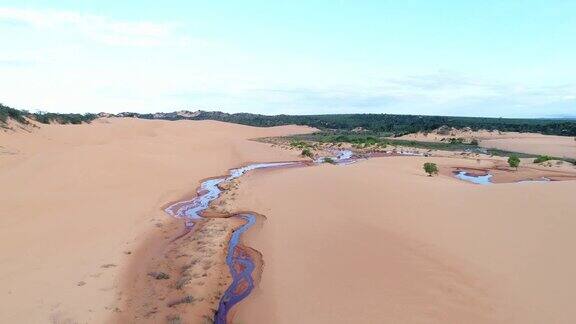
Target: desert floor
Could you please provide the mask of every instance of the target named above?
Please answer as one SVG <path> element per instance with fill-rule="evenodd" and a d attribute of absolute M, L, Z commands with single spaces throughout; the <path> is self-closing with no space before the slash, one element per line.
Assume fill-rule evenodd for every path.
<path fill-rule="evenodd" d="M 541 183 L 504 183 L 482 186 L 459 181 L 451 175 L 455 168 L 493 170 L 498 183 L 555 174 L 559 178 L 570 180 L 576 169 L 566 163 L 549 167 L 530 165 L 527 159 L 517 172 L 502 166 L 506 159 L 482 157 L 462 158 L 452 152 L 450 157 L 385 157 L 362 160 L 350 165 L 327 165 L 254 171 L 233 183 L 217 204 L 219 212 L 254 211 L 264 216 L 243 237 L 243 243 L 262 254 L 263 265 L 255 276 L 260 283 L 250 296 L 232 310 L 233 323 L 574 323 L 576 313 L 572 303 L 576 296 L 576 262 L 571 253 L 575 242 L 576 180 Z M 26 131 L 0 132 L 0 287 L 0 323 L 163 323 L 176 314 L 186 323 L 205 323 L 227 282 L 227 267 L 223 261 L 229 234 L 240 224 L 233 218 L 207 219 L 183 237 L 183 224 L 162 211 L 171 203 L 193 197 L 201 179 L 225 174 L 228 169 L 252 162 L 297 160 L 299 152 L 248 140 L 252 138 L 313 131 L 297 126 L 258 128 L 215 122 L 175 122 L 112 118 L 78 126 L 48 125 Z M 440 176 L 426 177 L 421 164 L 430 161 L 439 164 Z M 171 277 L 167 280 L 155 280 L 147 274 L 152 270 L 161 270 Z M 169 307 L 190 293 L 195 301 Z"/>
<path fill-rule="evenodd" d="M 237 310 L 235 317 L 239 323 L 572 323 L 576 320 L 576 311 L 572 305 L 576 295 L 576 260 L 571 256 L 575 243 L 576 181 L 541 183 L 513 183 L 482 186 L 456 180 L 447 171 L 436 177 L 428 177 L 420 170 L 425 161 L 435 161 L 443 170 L 450 170 L 456 165 L 473 167 L 478 162 L 450 158 L 392 157 L 371 159 L 346 166 L 325 165 L 305 168 L 258 171 L 242 179 L 234 196 L 225 206 L 229 211 L 249 209 L 265 215 L 267 219 L 262 225 L 246 234 L 244 242 L 264 254 L 264 269 L 259 287 Z"/>
<path fill-rule="evenodd" d="M 0 287 L 0 323 L 106 323 L 114 313 L 121 312 L 126 293 L 123 289 L 121 279 L 135 261 L 136 253 L 152 234 L 163 239 L 182 229 L 180 224 L 163 213 L 162 207 L 166 204 L 194 194 L 201 179 L 225 173 L 228 169 L 254 161 L 294 160 L 298 153 L 284 151 L 247 139 L 311 131 L 304 127 L 291 126 L 268 128 L 257 128 L 209 121 L 195 122 L 187 121 L 173 122 L 113 118 L 96 120 L 91 125 L 49 125 L 12 132 L 0 131 Z"/>

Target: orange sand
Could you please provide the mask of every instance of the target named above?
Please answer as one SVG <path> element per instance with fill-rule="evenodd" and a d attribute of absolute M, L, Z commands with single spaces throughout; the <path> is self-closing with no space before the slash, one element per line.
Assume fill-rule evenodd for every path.
<path fill-rule="evenodd" d="M 259 287 L 232 311 L 236 323 L 353 323 L 358 322 L 423 323 L 573 323 L 576 319 L 576 311 L 571 305 L 576 296 L 576 262 L 571 255 L 574 244 L 576 181 L 477 186 L 454 179 L 450 174 L 454 167 L 491 169 L 504 163 L 502 159 L 492 161 L 450 157 L 394 157 L 373 159 L 346 166 L 325 165 L 314 167 L 255 171 L 236 183 L 217 208 L 227 211 L 252 210 L 268 217 L 245 234 L 244 243 L 262 253 L 264 265 Z M 139 322 L 165 322 L 164 309 L 154 314 L 154 303 L 170 304 L 180 265 L 172 263 L 173 258 L 193 252 L 201 244 L 220 244 L 221 236 L 206 237 L 201 243 L 196 232 L 170 244 L 182 225 L 166 216 L 161 209 L 165 204 L 191 196 L 202 178 L 224 174 L 227 169 L 250 162 L 294 160 L 299 152 L 286 151 L 246 139 L 311 131 L 303 127 L 258 128 L 214 122 L 171 122 L 113 118 L 96 120 L 92 125 L 69 126 L 49 125 L 27 131 L 0 132 L 0 257 L 0 323 L 132 322 L 137 314 Z M 527 160 L 516 174 L 501 170 L 500 180 L 554 173 L 567 177 L 575 168 L 566 165 L 546 167 L 530 165 Z M 171 280 L 151 287 L 146 272 L 151 266 L 168 270 Z M 196 230 L 224 234 L 234 225 L 224 219 L 214 219 Z M 439 163 L 441 176 L 425 177 L 421 168 L 425 160 Z M 200 303 L 171 310 L 190 318 L 186 311 L 209 306 Z M 225 270 L 221 261 L 208 269 L 208 277 L 221 275 Z M 221 282 L 205 281 L 205 289 L 222 289 Z M 215 253 L 213 262 L 223 254 Z"/>
<path fill-rule="evenodd" d="M 572 251 L 575 244 L 576 181 L 479 186 L 460 181 L 448 176 L 426 177 L 421 169 L 424 162 L 433 161 L 444 167 L 455 165 L 474 165 L 475 161 L 444 158 L 395 157 L 367 160 L 348 166 L 324 166 L 255 172 L 242 179 L 228 210 L 252 210 L 266 215 L 267 219 L 260 229 L 248 231 L 245 243 L 264 255 L 264 270 L 259 288 L 236 310 L 237 323 L 542 323 L 573 323 L 576 319 L 576 309 L 571 305 L 576 297 L 576 263 Z"/>
<path fill-rule="evenodd" d="M 119 310 L 126 292 L 121 291 L 120 279 L 150 232 L 161 236 L 175 227 L 160 208 L 165 204 L 193 193 L 202 178 L 226 173 L 227 169 L 253 161 L 293 160 L 298 157 L 296 152 L 286 152 L 247 139 L 256 137 L 284 135 L 296 132 L 308 132 L 309 128 L 293 126 L 266 128 L 257 128 L 210 121 L 154 121 L 115 118 L 95 120 L 91 125 L 45 125 L 27 132 L 20 129 L 15 132 L 0 131 L 0 282 L 0 323 L 103 323 Z"/>

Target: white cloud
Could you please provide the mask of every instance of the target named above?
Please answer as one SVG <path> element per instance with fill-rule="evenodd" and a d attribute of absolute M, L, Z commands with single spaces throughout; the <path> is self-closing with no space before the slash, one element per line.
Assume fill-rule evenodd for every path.
<path fill-rule="evenodd" d="M 110 45 L 139 46 L 151 46 L 162 45 L 168 42 L 172 42 L 177 40 L 174 29 L 178 26 L 172 23 L 161 23 L 141 21 L 124 21 L 114 20 L 104 17 L 93 15 L 88 15 L 67 11 L 40 10 L 9 8 L 0 8 L 0 21 L 14 22 L 28 25 L 37 29 L 47 31 L 53 30 L 58 31 L 63 30 L 81 33 L 95 41 Z"/>

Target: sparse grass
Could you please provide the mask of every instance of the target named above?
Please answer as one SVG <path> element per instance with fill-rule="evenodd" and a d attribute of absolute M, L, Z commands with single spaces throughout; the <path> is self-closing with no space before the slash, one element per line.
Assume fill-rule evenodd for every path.
<path fill-rule="evenodd" d="M 190 304 L 194 303 L 195 299 L 193 296 L 189 295 L 186 296 L 182 298 L 171 302 L 166 306 L 171 307 L 173 307 L 182 304 Z"/>
<path fill-rule="evenodd" d="M 308 148 L 309 146 L 306 142 L 299 140 L 293 140 L 292 142 L 291 140 L 290 146 L 295 148 L 302 149 Z"/>
<path fill-rule="evenodd" d="M 507 157 L 514 155 L 520 158 L 538 158 L 540 155 L 509 151 L 491 148 L 483 148 L 478 146 L 478 140 L 473 140 L 469 143 L 456 139 L 450 142 L 430 142 L 390 138 L 391 133 L 370 133 L 358 134 L 350 132 L 336 131 L 323 131 L 310 134 L 300 134 L 279 138 L 289 141 L 295 145 L 303 145 L 302 142 L 309 147 L 313 147 L 315 142 L 317 143 L 332 144 L 339 147 L 344 143 L 350 143 L 354 148 L 361 149 L 368 149 L 372 148 L 379 149 L 384 149 L 389 145 L 416 148 L 430 150 L 458 151 L 489 155 L 494 156 Z M 549 157 L 550 159 L 565 161 L 576 165 L 576 159 L 555 157 Z"/>
<path fill-rule="evenodd" d="M 180 290 L 184 288 L 187 284 L 191 282 L 192 278 L 190 276 L 186 275 L 184 275 L 176 282 L 175 287 L 176 289 Z"/>
<path fill-rule="evenodd" d="M 336 144 L 347 143 L 358 149 L 375 148 L 383 149 L 389 145 L 393 145 L 418 148 L 427 149 L 455 151 L 478 150 L 478 145 L 464 143 L 456 139 L 450 142 L 428 142 L 409 140 L 396 139 L 388 137 L 392 134 L 386 133 L 360 134 L 341 132 L 333 132 L 328 131 L 309 134 L 302 134 L 284 137 L 293 143 L 304 143 L 307 141 Z"/>
<path fill-rule="evenodd" d="M 148 275 L 155 279 L 160 280 L 165 280 L 170 278 L 171 277 L 167 274 L 163 272 L 149 272 Z"/>

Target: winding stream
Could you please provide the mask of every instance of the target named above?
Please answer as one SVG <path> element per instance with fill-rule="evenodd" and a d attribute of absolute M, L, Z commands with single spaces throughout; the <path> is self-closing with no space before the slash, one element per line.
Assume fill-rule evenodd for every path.
<path fill-rule="evenodd" d="M 251 214 L 244 214 L 239 216 L 246 220 L 246 223 L 236 230 L 233 234 L 229 243 L 228 252 L 226 261 L 229 266 L 233 281 L 224 294 L 220 301 L 219 306 L 214 319 L 214 323 L 226 323 L 228 311 L 236 304 L 248 296 L 254 287 L 254 283 L 252 273 L 255 268 L 255 264 L 248 253 L 238 246 L 240 236 L 256 222 L 255 216 Z"/>
<path fill-rule="evenodd" d="M 232 233 L 228 246 L 226 261 L 232 277 L 232 282 L 221 298 L 214 320 L 215 324 L 226 324 L 229 311 L 239 302 L 248 296 L 254 288 L 254 281 L 252 274 L 255 268 L 255 263 L 250 254 L 248 248 L 239 245 L 241 235 L 256 223 L 256 216 L 250 213 L 244 213 L 231 216 L 242 219 L 244 223 Z M 281 168 L 295 166 L 306 166 L 324 163 L 326 158 L 322 157 L 315 159 L 312 164 L 303 161 L 291 162 L 257 163 L 230 170 L 227 176 L 208 179 L 202 182 L 197 192 L 197 196 L 193 199 L 179 202 L 172 205 L 164 210 L 173 217 L 185 218 L 187 228 L 192 228 L 197 220 L 202 219 L 201 213 L 208 209 L 211 203 L 221 195 L 222 191 L 219 186 L 220 185 L 238 178 L 250 171 L 258 169 Z M 482 185 L 491 184 L 491 174 L 478 176 L 462 171 L 456 171 L 454 176 L 462 180 Z M 345 165 L 358 161 L 351 150 L 339 150 L 331 153 L 335 154 L 331 158 L 334 164 Z M 540 182 L 549 181 L 549 179 L 544 178 L 533 182 Z"/>
<path fill-rule="evenodd" d="M 256 216 L 250 213 L 244 213 L 231 216 L 242 219 L 244 223 L 232 233 L 228 246 L 226 261 L 232 277 L 232 282 L 221 298 L 214 320 L 215 324 L 225 324 L 230 310 L 239 302 L 248 296 L 254 288 L 254 281 L 252 274 L 255 268 L 255 263 L 247 247 L 239 245 L 241 235 L 256 223 Z M 320 164 L 325 162 L 326 157 L 319 157 L 311 163 L 302 161 L 292 162 L 258 163 L 230 170 L 228 175 L 203 181 L 197 191 L 197 195 L 194 199 L 178 202 L 165 209 L 168 214 L 175 217 L 185 218 L 187 228 L 192 228 L 197 220 L 202 219 L 201 213 L 208 209 L 211 203 L 222 195 L 219 185 L 236 179 L 248 172 L 257 169 L 280 168 L 296 166 L 307 166 Z M 463 171 L 456 171 L 453 175 L 459 179 L 481 185 L 491 184 L 491 174 L 477 176 Z M 331 158 L 334 164 L 345 165 L 357 162 L 357 157 L 349 150 L 332 151 L 333 155 Z M 521 182 L 546 182 L 551 180 L 543 177 L 542 179 Z M 410 155 L 401 153 L 400 155 Z"/>
<path fill-rule="evenodd" d="M 226 261 L 232 277 L 232 283 L 224 293 L 220 301 L 214 320 L 216 324 L 226 324 L 228 313 L 231 308 L 250 294 L 254 286 L 252 274 L 255 268 L 255 264 L 250 255 L 239 243 L 241 235 L 251 227 L 256 221 L 255 215 L 248 213 L 231 216 L 243 219 L 245 223 L 234 231 L 229 242 Z M 211 202 L 220 197 L 222 191 L 218 185 L 235 180 L 250 171 L 258 169 L 310 165 L 305 162 L 276 162 L 274 163 L 257 163 L 230 170 L 228 176 L 209 179 L 202 182 L 197 192 L 197 196 L 193 199 L 176 203 L 165 209 L 168 214 L 175 217 L 185 218 L 187 227 L 192 228 L 197 220 L 202 219 L 201 213 L 209 208 Z M 332 158 L 337 164 L 345 165 L 355 162 L 352 151 L 344 150 L 335 152 L 336 156 Z M 314 164 L 324 163 L 324 158 L 316 160 Z"/>

